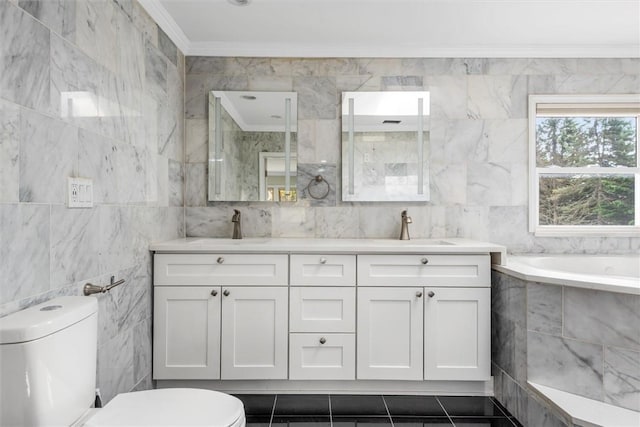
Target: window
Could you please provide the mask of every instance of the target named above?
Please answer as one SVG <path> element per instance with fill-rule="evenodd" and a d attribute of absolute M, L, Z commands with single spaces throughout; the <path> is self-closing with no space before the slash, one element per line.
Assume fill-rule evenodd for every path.
<path fill-rule="evenodd" d="M 640 171 L 638 155 L 638 132 L 640 121 L 640 95 L 529 95 L 529 107 L 530 231 L 538 235 L 640 235 Z"/>

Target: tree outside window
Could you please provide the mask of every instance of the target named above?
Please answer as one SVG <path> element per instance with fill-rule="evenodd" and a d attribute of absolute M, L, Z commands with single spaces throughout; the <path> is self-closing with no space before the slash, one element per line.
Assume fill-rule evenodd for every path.
<path fill-rule="evenodd" d="M 611 96 L 581 96 L 531 95 L 530 103 L 531 170 L 531 230 L 539 234 L 579 234 L 638 233 L 640 212 L 638 198 L 639 181 L 638 154 L 638 126 L 640 115 L 640 95 Z"/>

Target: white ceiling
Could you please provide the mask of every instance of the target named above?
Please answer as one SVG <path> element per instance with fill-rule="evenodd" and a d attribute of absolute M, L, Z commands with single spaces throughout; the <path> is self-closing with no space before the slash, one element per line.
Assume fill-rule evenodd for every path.
<path fill-rule="evenodd" d="M 640 57 L 640 1 L 636 0 L 252 0 L 248 6 L 236 6 L 225 0 L 140 0 L 144 7 L 186 55 L 293 57 Z"/>
<path fill-rule="evenodd" d="M 285 107 L 285 100 L 289 99 L 291 103 L 290 116 L 291 131 L 297 132 L 297 92 L 270 92 L 248 91 L 211 91 L 215 96 L 221 98 L 222 105 L 242 130 L 256 132 L 262 131 L 273 132 L 284 132 L 286 112 Z"/>

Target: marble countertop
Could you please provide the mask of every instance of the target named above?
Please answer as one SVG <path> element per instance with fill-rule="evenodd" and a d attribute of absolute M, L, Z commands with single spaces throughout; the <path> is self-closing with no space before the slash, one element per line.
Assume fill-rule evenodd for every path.
<path fill-rule="evenodd" d="M 405 241 L 392 239 L 325 239 L 303 238 L 249 238 L 236 240 L 225 238 L 183 238 L 174 240 L 150 244 L 150 250 L 160 253 L 178 253 L 247 252 L 316 253 L 320 252 L 333 253 L 348 253 L 371 254 L 379 253 L 392 254 L 491 254 L 493 264 L 504 264 L 506 260 L 506 247 L 487 242 L 456 238 L 430 239 L 417 239 Z"/>

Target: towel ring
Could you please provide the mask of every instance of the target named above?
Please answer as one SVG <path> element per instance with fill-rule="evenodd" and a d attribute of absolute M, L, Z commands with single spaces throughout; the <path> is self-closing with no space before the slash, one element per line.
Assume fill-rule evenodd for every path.
<path fill-rule="evenodd" d="M 318 175 L 311 179 L 305 189 L 311 198 L 318 200 L 325 199 L 329 193 L 331 189 L 330 185 L 327 180 L 323 179 L 322 175 Z M 311 190 L 312 188 L 316 188 L 320 186 L 324 182 L 326 185 L 326 190 L 322 193 L 318 193 L 314 194 Z"/>

